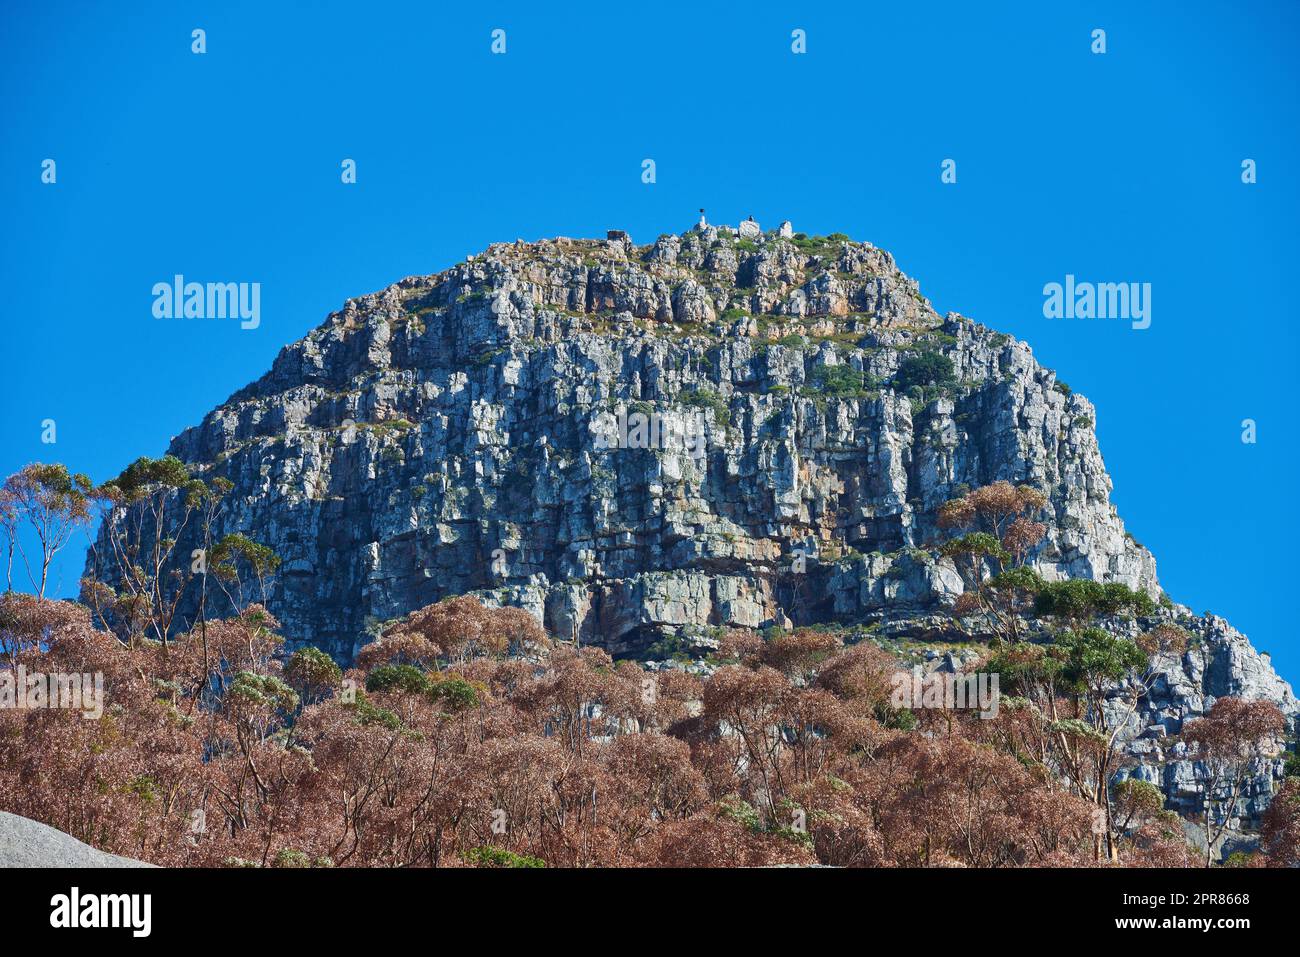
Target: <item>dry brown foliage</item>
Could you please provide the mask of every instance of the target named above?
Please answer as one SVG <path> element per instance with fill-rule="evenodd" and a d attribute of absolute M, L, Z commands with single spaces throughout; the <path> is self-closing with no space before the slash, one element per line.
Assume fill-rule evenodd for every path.
<path fill-rule="evenodd" d="M 733 660 L 706 679 L 679 672 L 650 673 L 595 649 L 549 644 L 531 617 L 460 598 L 424 609 L 385 632 L 348 673 L 356 697 L 332 688 L 307 705 L 283 681 L 285 655 L 272 618 L 259 607 L 172 642 L 126 644 L 96 628 L 80 606 L 16 596 L 0 600 L 0 668 L 103 674 L 107 702 L 98 720 L 75 711 L 0 709 L 0 808 L 53 825 L 101 849 L 168 865 L 323 866 L 505 866 L 538 861 L 550 866 L 759 866 L 821 863 L 840 866 L 1062 866 L 1094 863 L 1089 805 L 1033 759 L 1032 729 L 1009 708 L 997 721 L 957 720 L 907 732 L 882 724 L 898 663 L 872 644 L 843 648 L 835 637 L 806 629 L 765 641 L 737 631 L 723 643 Z M 1155 812 L 1142 806 L 1121 863 L 1185 863 Z M 396 663 L 419 666 L 422 682 L 369 693 L 361 690 L 375 669 Z M 1273 814 L 1273 846 L 1294 848 L 1293 801 Z"/>

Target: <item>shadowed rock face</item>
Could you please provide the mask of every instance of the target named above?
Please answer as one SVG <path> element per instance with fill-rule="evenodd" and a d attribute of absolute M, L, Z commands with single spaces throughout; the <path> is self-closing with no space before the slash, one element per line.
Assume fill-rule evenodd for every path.
<path fill-rule="evenodd" d="M 1046 577 L 1092 577 L 1157 591 L 1154 559 L 1123 532 L 1093 430 L 1094 408 L 1035 362 L 1028 347 L 955 314 L 940 318 L 888 254 L 864 243 L 762 237 L 741 242 L 711 227 L 637 247 L 625 239 L 501 244 L 436 276 L 412 278 L 355 300 L 277 357 L 272 370 L 174 440 L 169 451 L 206 476 L 223 475 L 236 484 L 216 534 L 238 530 L 276 550 L 284 562 L 269 603 L 291 641 L 311 642 L 348 662 L 372 625 L 445 597 L 471 591 L 534 611 L 553 631 L 629 655 L 686 626 L 759 625 L 783 610 L 797 623 L 940 610 L 962 587 L 953 567 L 916 549 L 934 541 L 936 508 L 961 489 L 1002 479 L 1035 485 L 1050 494 L 1049 534 L 1034 559 Z M 618 423 L 638 414 L 678 423 L 703 422 L 702 456 L 669 439 L 667 448 L 606 448 Z M 901 362 L 929 351 L 952 361 L 954 384 L 923 397 L 895 385 Z M 828 369 L 839 365 L 864 375 L 862 388 L 827 390 Z M 197 530 L 188 528 L 175 554 L 189 556 Z M 789 572 L 799 551 L 808 557 L 804 576 Z"/>
<path fill-rule="evenodd" d="M 153 867 L 151 864 L 102 852 L 64 833 L 46 825 L 20 816 L 0 811 L 0 868 L 40 868 L 73 867 L 84 868 Z"/>

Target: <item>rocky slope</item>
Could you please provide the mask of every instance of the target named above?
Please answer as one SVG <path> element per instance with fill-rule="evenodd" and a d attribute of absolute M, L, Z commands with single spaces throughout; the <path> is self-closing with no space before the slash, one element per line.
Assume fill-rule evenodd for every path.
<path fill-rule="evenodd" d="M 0 868 L 146 868 L 155 866 L 147 863 L 102 852 L 56 829 L 39 822 L 6 812 L 0 811 Z"/>
<path fill-rule="evenodd" d="M 845 621 L 879 623 L 882 635 L 942 636 L 962 581 L 949 561 L 935 558 L 936 508 L 962 491 L 1004 478 L 1048 493 L 1047 536 L 1032 558 L 1045 578 L 1088 577 L 1160 593 L 1153 557 L 1124 532 L 1095 437 L 1093 407 L 1035 361 L 1029 346 L 956 314 L 939 316 L 886 251 L 842 237 L 785 236 L 746 224 L 741 231 L 703 225 L 640 247 L 616 230 L 607 239 L 501 243 L 435 276 L 412 277 L 353 301 L 278 356 L 272 369 L 174 440 L 169 450 L 201 474 L 227 476 L 236 486 L 216 534 L 237 530 L 273 548 L 284 560 L 269 604 L 293 641 L 311 642 L 348 662 L 378 623 L 450 595 L 471 592 L 533 610 L 553 632 L 639 658 L 702 642 L 716 626 Z M 1200 624 L 1203 650 L 1169 663 L 1161 700 L 1150 701 L 1134 749 L 1155 762 L 1161 738 L 1216 695 L 1243 691 L 1270 696 L 1295 713 L 1290 689 L 1235 631 L 1216 618 Z M 623 422 L 640 414 L 664 428 L 656 447 L 626 447 Z M 938 354 L 951 361 L 951 381 L 918 384 L 908 360 Z M 1164 765 L 1171 794 L 1192 774 Z M 189 530 L 176 554 L 197 546 Z"/>

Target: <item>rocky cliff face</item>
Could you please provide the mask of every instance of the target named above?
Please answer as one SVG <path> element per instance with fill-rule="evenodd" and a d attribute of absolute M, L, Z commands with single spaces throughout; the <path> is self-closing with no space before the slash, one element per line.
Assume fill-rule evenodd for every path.
<path fill-rule="evenodd" d="M 1156 659 L 1157 676 L 1130 728 L 1128 751 L 1137 765 L 1126 773 L 1157 785 L 1165 792 L 1168 807 L 1188 816 L 1201 813 L 1207 773 L 1203 763 L 1189 759 L 1185 743 L 1167 740 L 1182 730 L 1183 723 L 1206 712 L 1220 696 L 1273 701 L 1291 720 L 1292 730 L 1300 730 L 1300 706 L 1289 684 L 1276 674 L 1267 655 L 1259 654 L 1242 634 L 1217 615 L 1195 617 L 1183 614 L 1180 622 L 1193 637 L 1185 654 Z M 1252 774 L 1236 807 L 1222 812 L 1231 816 L 1234 827 L 1255 825 L 1284 775 L 1284 757 L 1259 759 L 1252 767 Z M 1226 786 L 1215 798 L 1227 799 Z"/>
<path fill-rule="evenodd" d="M 169 451 L 204 476 L 224 475 L 236 486 L 216 533 L 237 530 L 274 549 L 284 560 L 269 604 L 292 641 L 314 643 L 347 662 L 378 623 L 451 595 L 471 592 L 533 610 L 553 632 L 630 656 L 701 638 L 713 626 L 841 620 L 879 622 L 888 634 L 939 635 L 962 581 L 949 561 L 935 558 L 936 508 L 965 489 L 1003 479 L 1035 486 L 1048 494 L 1047 536 L 1032 557 L 1042 575 L 1116 581 L 1160 595 L 1153 557 L 1124 532 L 1095 437 L 1093 407 L 1036 362 L 1028 346 L 954 313 L 939 317 L 887 252 L 837 236 L 812 239 L 699 227 L 640 247 L 626 237 L 500 244 L 435 276 L 413 277 L 353 301 L 279 355 L 270 371 L 174 440 Z M 1214 619 L 1205 638 L 1209 657 L 1169 663 L 1168 701 L 1152 702 L 1136 747 L 1151 749 L 1210 696 L 1246 688 L 1296 707 L 1289 689 L 1236 633 Z M 918 383 L 908 360 L 937 354 L 951 362 L 951 378 Z M 176 553 L 197 546 L 188 530 Z"/>
<path fill-rule="evenodd" d="M 943 603 L 962 588 L 952 568 L 914 550 L 935 538 L 935 509 L 960 488 L 1006 479 L 1050 490 L 1049 535 L 1035 559 L 1044 574 L 1113 580 L 1156 591 L 1155 561 L 1123 532 L 1096 442 L 1091 404 L 1061 388 L 1024 345 L 954 314 L 940 318 L 885 251 L 848 241 L 742 240 L 709 227 L 638 248 L 625 239 L 502 244 L 437 276 L 411 278 L 356 300 L 278 356 L 271 371 L 174 440 L 169 451 L 205 474 L 228 476 L 236 485 L 220 531 L 239 530 L 275 549 L 285 562 L 270 604 L 293 639 L 311 641 L 348 660 L 372 623 L 454 594 L 479 590 L 535 610 L 556 631 L 630 655 L 685 625 L 760 625 L 784 608 L 796 621 L 914 611 Z M 919 352 L 939 352 L 952 361 L 956 383 L 926 401 L 889 387 L 901 363 Z M 622 421 L 662 422 L 660 447 L 618 447 Z M 862 387 L 836 393 L 818 385 L 836 365 L 865 373 Z M 702 422 L 699 449 L 670 438 Z M 789 566 L 802 554 L 808 575 L 796 588 Z"/>

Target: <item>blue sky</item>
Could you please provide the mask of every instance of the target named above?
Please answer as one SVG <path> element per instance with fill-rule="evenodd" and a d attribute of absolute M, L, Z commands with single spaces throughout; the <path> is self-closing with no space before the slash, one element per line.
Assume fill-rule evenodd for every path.
<path fill-rule="evenodd" d="M 530 5 L 175 3 L 88 4 L 9 0 L 0 14 L 0 255 L 7 385 L 0 425 L 0 468 L 6 474 L 33 460 L 59 460 L 102 481 L 140 454 L 159 454 L 173 436 L 268 368 L 275 354 L 344 301 L 407 275 L 436 272 L 495 241 L 627 229 L 639 243 L 690 226 L 702 205 L 714 222 L 790 220 L 808 234 L 841 231 L 891 250 L 940 311 L 955 310 L 1030 342 L 1041 361 L 1097 404 L 1097 431 L 1127 527 L 1156 553 L 1162 582 L 1176 600 L 1230 617 L 1292 680 L 1300 679 L 1300 642 L 1292 628 L 1295 521 L 1287 489 L 1296 472 L 1294 264 L 1300 260 L 1296 172 L 1298 5 L 1290 2 L 790 4 L 574 5 L 561 15 Z M 262 324 L 164 322 L 152 318 L 152 285 L 174 276 L 262 283 Z M 1042 286 L 1070 273 L 1082 279 L 1152 283 L 1153 325 L 1044 319 Z M 74 594 L 84 543 L 75 542 L 54 568 L 60 594 Z M 340 184 L 342 159 L 357 161 L 358 183 Z M 1242 159 L 1257 160 L 1258 183 L 1241 184 Z M 957 160 L 958 183 L 939 182 L 943 159 Z M 1242 419 L 1258 421 L 1258 443 L 1241 443 Z M 57 421 L 57 444 L 41 444 L 41 420 Z M 492 29 L 506 30 L 506 55 L 490 53 Z M 191 53 L 192 29 L 206 29 L 207 53 Z M 43 159 L 56 159 L 57 183 L 40 183 Z M 1092 29 L 1106 30 L 1107 53 L 1090 52 Z M 793 29 L 806 30 L 807 54 L 791 53 Z M 656 160 L 657 183 L 640 182 L 644 158 Z"/>

